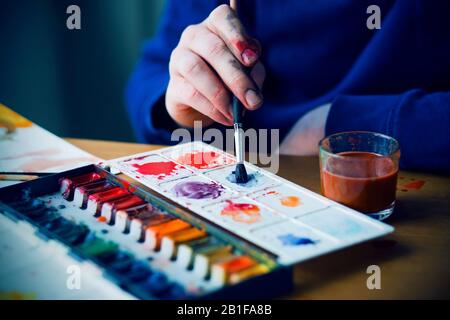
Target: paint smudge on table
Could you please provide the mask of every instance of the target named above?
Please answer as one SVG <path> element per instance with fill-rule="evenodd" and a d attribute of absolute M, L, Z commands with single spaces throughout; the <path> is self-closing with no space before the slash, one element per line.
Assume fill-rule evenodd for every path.
<path fill-rule="evenodd" d="M 189 181 L 185 181 L 179 183 L 174 186 L 172 190 L 174 194 L 178 197 L 183 197 L 191 199 L 215 199 L 219 197 L 222 193 L 224 191 L 224 187 L 217 183 L 213 182 L 207 183 L 208 182 Z"/>
<path fill-rule="evenodd" d="M 399 190 L 403 192 L 407 192 L 410 190 L 419 190 L 424 186 L 426 182 L 423 180 L 417 180 L 413 178 L 410 179 L 410 182 L 403 182 L 402 184 L 398 185 L 397 190 Z"/>
<path fill-rule="evenodd" d="M 259 222 L 261 218 L 260 213 L 260 209 L 257 205 L 249 203 L 234 203 L 230 200 L 226 200 L 227 206 L 221 210 L 221 215 L 226 216 L 231 216 L 234 221 L 250 224 L 254 223 Z"/>
<path fill-rule="evenodd" d="M 282 243 L 283 245 L 292 246 L 308 245 L 312 244 L 316 244 L 318 242 L 309 238 L 297 236 L 291 233 L 290 233 L 278 236 L 278 238 Z"/>
<path fill-rule="evenodd" d="M 418 190 L 422 188 L 425 184 L 425 181 L 421 180 L 417 180 L 410 182 L 403 185 L 402 186 L 403 188 L 408 189 L 413 189 Z"/>

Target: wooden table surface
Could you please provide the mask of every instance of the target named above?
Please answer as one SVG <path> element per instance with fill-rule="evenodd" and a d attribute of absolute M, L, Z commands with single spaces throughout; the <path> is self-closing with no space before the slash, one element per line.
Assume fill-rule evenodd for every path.
<path fill-rule="evenodd" d="M 421 299 L 450 298 L 450 177 L 437 175 L 400 171 L 399 176 L 396 208 L 394 214 L 385 222 L 395 226 L 395 232 L 387 237 L 358 245 L 302 263 L 295 267 L 295 290 L 285 298 L 294 299 Z M 281 156 L 279 175 L 313 191 L 320 192 L 318 157 L 305 157 Z M 104 159 L 110 159 L 156 149 L 162 146 L 115 142 L 71 139 L 66 139 L 70 142 L 84 150 Z M 381 290 L 369 290 L 366 285 L 368 275 L 365 270 L 371 265 L 378 265 L 381 270 Z M 403 187 L 410 182 L 424 181 L 424 186 L 418 189 Z"/>

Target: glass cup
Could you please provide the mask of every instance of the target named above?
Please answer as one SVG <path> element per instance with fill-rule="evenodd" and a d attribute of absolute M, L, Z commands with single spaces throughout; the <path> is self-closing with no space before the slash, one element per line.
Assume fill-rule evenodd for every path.
<path fill-rule="evenodd" d="M 399 144 L 394 138 L 379 133 L 358 131 L 333 134 L 323 139 L 319 142 L 320 152 L 321 191 L 324 196 L 379 220 L 383 220 L 390 216 L 394 210 L 400 149 Z"/>

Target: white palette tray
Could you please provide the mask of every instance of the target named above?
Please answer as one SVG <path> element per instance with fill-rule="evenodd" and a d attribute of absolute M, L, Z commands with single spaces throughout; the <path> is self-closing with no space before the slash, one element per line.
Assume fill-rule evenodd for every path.
<path fill-rule="evenodd" d="M 183 207 L 276 255 L 280 264 L 289 265 L 334 251 L 393 232 L 394 228 L 335 202 L 249 163 L 246 163 L 247 172 L 255 177 L 245 187 L 228 180 L 235 166 L 235 157 L 202 142 L 193 142 L 107 161 L 108 165 L 172 200 Z M 200 154 L 210 161 L 202 161 Z M 188 164 L 191 160 L 195 160 L 194 165 Z"/>

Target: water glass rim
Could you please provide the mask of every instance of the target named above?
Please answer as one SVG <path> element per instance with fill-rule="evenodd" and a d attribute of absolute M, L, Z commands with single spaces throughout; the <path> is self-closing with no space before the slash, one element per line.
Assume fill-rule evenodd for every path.
<path fill-rule="evenodd" d="M 394 138 L 388 135 L 376 132 L 368 131 L 362 131 L 359 130 L 355 131 L 345 131 L 332 134 L 327 136 L 323 138 L 319 141 L 319 149 L 321 152 L 325 152 L 330 155 L 334 157 L 345 158 L 355 158 L 353 157 L 334 153 L 326 149 L 323 145 L 325 141 L 337 136 L 341 135 L 350 134 L 354 134 L 371 135 L 380 137 L 393 142 L 395 148 L 387 155 L 380 155 L 380 158 L 389 158 L 399 152 L 400 148 L 399 142 Z"/>

